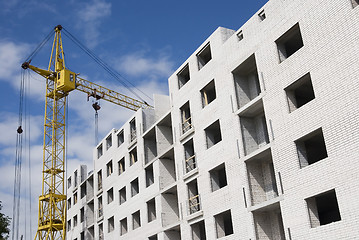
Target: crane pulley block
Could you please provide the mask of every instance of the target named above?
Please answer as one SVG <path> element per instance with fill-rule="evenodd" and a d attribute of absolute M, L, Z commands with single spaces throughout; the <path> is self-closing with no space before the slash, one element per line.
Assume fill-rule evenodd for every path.
<path fill-rule="evenodd" d="M 57 90 L 60 90 L 65 92 L 69 92 L 75 89 L 76 87 L 76 74 L 67 69 L 63 69 L 58 72 L 57 73 Z"/>

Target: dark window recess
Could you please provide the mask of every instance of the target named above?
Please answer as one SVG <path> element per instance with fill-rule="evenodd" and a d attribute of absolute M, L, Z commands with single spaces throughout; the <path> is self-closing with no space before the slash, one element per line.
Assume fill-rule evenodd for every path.
<path fill-rule="evenodd" d="M 153 166 L 152 164 L 146 168 L 145 171 L 146 183 L 146 187 L 148 187 L 154 183 L 154 175 L 153 170 Z"/>
<path fill-rule="evenodd" d="M 147 239 L 150 240 L 158 240 L 157 233 L 156 235 L 151 236 Z"/>
<path fill-rule="evenodd" d="M 135 163 L 136 163 L 138 159 L 137 156 L 137 149 L 136 147 L 129 153 L 130 159 L 130 166 L 131 166 Z"/>
<path fill-rule="evenodd" d="M 310 165 L 328 157 L 324 138 L 323 133 L 321 128 L 317 130 L 316 130 L 309 134 L 295 141 L 297 149 L 298 156 L 301 168 Z"/>
<path fill-rule="evenodd" d="M 120 234 L 121 236 L 127 233 L 128 229 L 127 224 L 127 218 L 123 218 L 125 219 L 120 220 Z"/>
<path fill-rule="evenodd" d="M 217 121 L 213 123 L 208 127 L 205 130 L 207 144 L 207 148 L 209 148 L 213 146 L 222 140 L 221 132 L 220 127 L 220 123 L 218 119 Z"/>
<path fill-rule="evenodd" d="M 112 217 L 108 219 L 108 232 L 112 232 L 114 229 L 114 216 L 112 216 Z"/>
<path fill-rule="evenodd" d="M 156 206 L 155 199 L 153 199 L 147 202 L 147 210 L 148 218 L 148 222 L 151 222 L 155 220 L 156 218 Z"/>
<path fill-rule="evenodd" d="M 126 203 L 126 187 L 123 187 L 123 188 L 119 190 L 119 203 L 120 205 L 124 203 L 125 201 Z"/>
<path fill-rule="evenodd" d="M 308 73 L 296 81 L 286 88 L 285 89 L 286 95 L 287 93 L 287 98 L 289 109 L 290 113 L 291 112 L 299 108 L 309 102 L 315 98 L 314 90 L 313 88 L 310 74 Z"/>
<path fill-rule="evenodd" d="M 197 54 L 198 66 L 199 70 L 205 66 L 212 58 L 210 44 L 208 44 Z"/>
<path fill-rule="evenodd" d="M 132 216 L 133 230 L 139 227 L 141 227 L 140 211 L 138 211 L 134 213 L 133 212 Z"/>
<path fill-rule="evenodd" d="M 253 54 L 242 63 L 232 72 L 234 80 L 236 95 L 237 104 L 238 108 L 242 107 L 259 95 L 261 91 L 259 81 L 255 55 Z"/>
<path fill-rule="evenodd" d="M 359 4 L 359 0 L 351 0 L 353 8 L 357 7 Z"/>
<path fill-rule="evenodd" d="M 188 64 L 177 74 L 178 82 L 179 89 L 185 85 L 190 79 L 189 65 Z"/>
<path fill-rule="evenodd" d="M 182 128 L 182 134 L 183 134 L 189 130 L 193 128 L 192 123 L 191 115 L 190 106 L 189 102 L 186 102 L 180 109 L 181 116 Z"/>
<path fill-rule="evenodd" d="M 100 158 L 103 154 L 103 148 L 102 143 L 97 149 L 97 158 Z"/>
<path fill-rule="evenodd" d="M 108 150 L 112 145 L 112 135 L 109 135 L 106 139 L 106 150 Z"/>
<path fill-rule="evenodd" d="M 192 235 L 192 240 L 206 240 L 205 224 L 203 219 L 202 221 L 196 223 L 191 225 Z"/>
<path fill-rule="evenodd" d="M 108 190 L 107 193 L 107 202 L 108 204 L 112 202 L 114 198 L 113 189 L 114 188 L 112 188 Z"/>
<path fill-rule="evenodd" d="M 244 39 L 243 31 L 242 30 L 238 32 L 237 35 L 238 41 L 240 41 Z"/>
<path fill-rule="evenodd" d="M 131 195 L 132 197 L 138 194 L 139 192 L 139 185 L 138 178 L 137 178 L 131 182 Z"/>
<path fill-rule="evenodd" d="M 217 238 L 219 238 L 233 234 L 233 225 L 232 221 L 231 212 L 230 210 L 227 211 L 214 216 L 215 219 L 216 229 Z"/>
<path fill-rule="evenodd" d="M 124 141 L 124 133 L 122 129 L 120 132 L 120 133 L 117 134 L 118 146 L 119 147 Z"/>
<path fill-rule="evenodd" d="M 215 191 L 226 186 L 227 186 L 227 181 L 226 174 L 225 165 L 224 163 L 209 172 L 211 181 L 212 191 Z"/>
<path fill-rule="evenodd" d="M 339 209 L 336 195 L 335 190 L 331 190 L 331 191 L 306 199 L 312 229 L 319 226 L 324 225 L 341 220 L 341 217 Z"/>
<path fill-rule="evenodd" d="M 213 80 L 205 86 L 201 91 L 202 101 L 202 106 L 204 107 L 211 103 L 212 101 L 216 99 L 216 95 L 215 84 L 214 80 Z"/>
<path fill-rule="evenodd" d="M 288 58 L 289 57 L 297 51 L 304 46 L 302 37 L 299 25 L 299 23 L 297 23 L 290 29 L 286 32 L 279 38 L 275 41 L 277 45 L 280 61 L 281 62 Z"/>
<path fill-rule="evenodd" d="M 265 20 L 266 19 L 266 15 L 264 10 L 262 10 L 258 15 L 261 21 Z"/>
<path fill-rule="evenodd" d="M 119 173 L 118 174 L 120 175 L 125 172 L 125 158 L 122 158 L 118 163 Z"/>

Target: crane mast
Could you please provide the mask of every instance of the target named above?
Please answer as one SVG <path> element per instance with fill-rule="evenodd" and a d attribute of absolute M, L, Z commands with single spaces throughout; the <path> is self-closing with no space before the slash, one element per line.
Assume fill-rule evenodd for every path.
<path fill-rule="evenodd" d="M 66 204 L 65 181 L 65 156 L 66 112 L 66 104 L 68 93 L 76 89 L 100 100 L 100 98 L 135 111 L 141 108 L 152 108 L 147 104 L 139 101 L 99 85 L 78 77 L 75 73 L 65 68 L 64 54 L 61 35 L 62 26 L 59 25 L 54 28 L 55 34 L 49 64 L 47 70 L 30 65 L 30 62 L 23 62 L 22 68 L 31 70 L 46 78 L 45 112 L 44 119 L 43 158 L 42 183 L 42 191 L 39 197 L 38 224 L 35 240 L 64 240 L 66 237 Z"/>

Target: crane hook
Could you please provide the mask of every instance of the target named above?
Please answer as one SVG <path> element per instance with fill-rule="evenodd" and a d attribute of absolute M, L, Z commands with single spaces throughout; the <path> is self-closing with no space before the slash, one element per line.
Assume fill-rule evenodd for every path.
<path fill-rule="evenodd" d="M 98 102 L 96 102 L 92 104 L 92 106 L 96 112 L 97 114 L 97 111 L 101 109 L 100 104 L 99 106 Z"/>

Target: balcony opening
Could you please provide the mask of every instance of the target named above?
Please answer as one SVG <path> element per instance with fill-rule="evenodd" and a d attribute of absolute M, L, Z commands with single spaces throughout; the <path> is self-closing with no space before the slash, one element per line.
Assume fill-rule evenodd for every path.
<path fill-rule="evenodd" d="M 218 119 L 217 121 L 213 123 L 204 130 L 206 135 L 207 149 L 210 148 L 222 140 L 220 125 L 220 123 Z"/>
<path fill-rule="evenodd" d="M 137 147 L 135 147 L 132 151 L 131 150 L 129 154 L 130 160 L 130 166 L 131 166 L 135 163 L 136 163 L 138 159 L 137 156 Z"/>
<path fill-rule="evenodd" d="M 114 216 L 112 216 L 112 217 L 108 219 L 108 233 L 112 232 L 112 230 L 113 232 L 115 227 L 114 224 Z"/>
<path fill-rule="evenodd" d="M 335 189 L 327 192 L 314 196 L 310 198 L 306 199 L 312 229 L 313 228 L 331 223 L 333 222 L 340 221 L 341 217 L 338 204 Z"/>
<path fill-rule="evenodd" d="M 73 195 L 73 205 L 75 205 L 78 201 L 78 195 L 76 191 Z"/>
<path fill-rule="evenodd" d="M 204 220 L 201 221 L 191 225 L 192 235 L 192 240 L 206 240 L 206 236 L 205 225 Z"/>
<path fill-rule="evenodd" d="M 120 175 L 125 172 L 125 158 L 124 157 L 118 162 L 118 166 L 119 172 L 118 174 Z"/>
<path fill-rule="evenodd" d="M 106 139 L 106 150 L 108 150 L 112 145 L 112 134 L 110 134 Z"/>
<path fill-rule="evenodd" d="M 161 202 L 160 200 L 162 212 L 161 210 L 162 227 L 164 227 L 177 223 L 179 220 L 180 215 L 179 214 L 179 207 L 178 198 L 177 187 L 173 187 L 161 194 Z"/>
<path fill-rule="evenodd" d="M 127 222 L 127 218 L 122 218 L 124 219 L 120 220 L 120 236 L 121 236 L 127 233 L 128 229 Z"/>
<path fill-rule="evenodd" d="M 94 226 L 91 226 L 86 233 L 86 240 L 93 240 L 94 238 Z"/>
<path fill-rule="evenodd" d="M 84 208 L 83 206 L 80 210 L 80 221 L 81 223 L 84 222 L 85 218 L 85 213 Z"/>
<path fill-rule="evenodd" d="M 138 194 L 139 192 L 139 182 L 137 177 L 136 179 L 131 182 L 131 195 L 132 197 Z"/>
<path fill-rule="evenodd" d="M 78 183 L 78 174 L 77 169 L 74 173 L 74 187 L 77 187 Z"/>
<path fill-rule="evenodd" d="M 185 85 L 190 79 L 190 75 L 189 66 L 188 64 L 177 74 L 178 82 L 179 89 Z"/>
<path fill-rule="evenodd" d="M 164 231 L 164 238 L 162 239 L 167 240 L 181 240 L 181 234 L 180 225 L 176 226 L 170 229 Z"/>
<path fill-rule="evenodd" d="M 219 238 L 233 234 L 233 226 L 231 212 L 230 210 L 223 212 L 214 216 L 215 220 L 216 232 L 217 238 Z"/>
<path fill-rule="evenodd" d="M 295 141 L 295 142 L 297 149 L 298 156 L 301 168 L 305 167 L 312 164 L 324 159 L 328 157 L 324 138 L 323 133 L 321 128 L 320 128 Z"/>
<path fill-rule="evenodd" d="M 124 133 L 122 129 L 117 135 L 117 139 L 118 147 L 122 145 L 124 142 Z"/>
<path fill-rule="evenodd" d="M 126 202 L 126 187 L 123 187 L 123 188 L 119 190 L 119 203 L 120 205 Z"/>
<path fill-rule="evenodd" d="M 106 164 L 107 173 L 107 177 L 109 177 L 113 172 L 113 167 L 112 160 L 110 161 Z"/>
<path fill-rule="evenodd" d="M 180 108 L 181 116 L 182 130 L 182 134 L 183 134 L 189 130 L 192 129 L 193 126 L 192 125 L 191 115 L 189 102 L 187 102 Z"/>
<path fill-rule="evenodd" d="M 281 62 L 288 58 L 304 46 L 302 37 L 299 25 L 299 23 L 297 23 L 290 29 L 286 32 L 279 38 L 275 41 L 277 45 L 279 56 L 280 62 Z"/>
<path fill-rule="evenodd" d="M 189 214 L 192 214 L 201 210 L 200 197 L 200 195 L 198 189 L 197 179 L 195 179 L 188 183 L 187 182 L 188 196 L 188 208 Z"/>
<path fill-rule="evenodd" d="M 280 208 L 279 203 L 276 204 L 271 206 L 267 208 L 258 210 L 253 212 L 254 223 L 255 225 L 256 239 L 271 240 L 277 239 L 280 240 L 286 240 L 285 236 L 283 224 L 281 211 Z"/>
<path fill-rule="evenodd" d="M 261 91 L 259 81 L 257 68 L 255 55 L 253 54 L 242 63 L 232 72 L 234 80 L 237 104 L 238 108 L 242 107 L 259 95 Z"/>
<path fill-rule="evenodd" d="M 263 101 L 251 107 L 245 112 L 241 114 L 240 119 L 242 135 L 245 153 L 247 155 L 262 147 L 267 145 L 269 143 L 269 139 L 266 121 L 265 114 L 264 115 Z"/>
<path fill-rule="evenodd" d="M 201 92 L 202 102 L 202 106 L 203 108 L 209 104 L 216 99 L 216 96 L 215 81 L 213 80 L 205 86 L 200 92 Z"/>
<path fill-rule="evenodd" d="M 71 198 L 72 197 L 68 198 L 67 203 L 67 209 L 69 210 L 71 207 Z"/>
<path fill-rule="evenodd" d="M 70 231 L 71 229 L 71 219 L 67 221 L 67 231 Z"/>
<path fill-rule="evenodd" d="M 99 159 L 103 154 L 103 147 L 101 143 L 97 149 L 97 158 Z"/>
<path fill-rule="evenodd" d="M 104 240 L 104 236 L 103 223 L 99 224 L 99 240 Z"/>
<path fill-rule="evenodd" d="M 132 214 L 132 216 L 133 230 L 134 230 L 140 227 L 141 227 L 141 221 L 140 214 L 140 210 Z"/>
<path fill-rule="evenodd" d="M 199 70 L 203 68 L 212 58 L 211 50 L 209 42 L 197 55 L 198 64 L 198 68 Z"/>
<path fill-rule="evenodd" d="M 185 164 L 185 173 L 188 173 L 193 170 L 197 168 L 197 166 L 194 149 L 193 140 L 194 139 L 190 139 L 190 140 L 186 142 L 183 146 L 184 146 Z"/>
<path fill-rule="evenodd" d="M 153 164 L 152 164 L 150 165 L 149 166 L 145 168 L 146 186 L 147 187 L 148 187 L 154 183 L 154 177 L 153 168 Z"/>
<path fill-rule="evenodd" d="M 156 218 L 156 205 L 155 198 L 153 198 L 153 199 L 147 202 L 147 208 L 148 222 L 151 222 L 155 220 Z"/>
<path fill-rule="evenodd" d="M 137 135 L 136 128 L 136 121 L 134 117 L 130 122 L 130 142 L 134 142 L 132 141 L 136 140 Z"/>
<path fill-rule="evenodd" d="M 97 180 L 98 184 L 98 191 L 101 191 L 102 189 L 102 170 L 100 170 L 97 174 L 97 178 L 98 182 Z"/>
<path fill-rule="evenodd" d="M 80 233 L 80 240 L 85 240 L 85 232 L 84 231 Z"/>
<path fill-rule="evenodd" d="M 157 128 L 156 135 L 157 145 L 157 149 L 158 153 L 163 153 L 169 149 L 173 144 L 173 132 L 172 123 L 171 118 L 172 120 L 171 114 L 169 114 L 162 120 L 158 123 Z"/>
<path fill-rule="evenodd" d="M 287 99 L 290 113 L 297 109 L 309 102 L 313 100 L 315 97 L 314 91 L 312 83 L 310 74 L 308 73 L 286 88 L 285 89 L 286 95 L 287 93 Z"/>
<path fill-rule="evenodd" d="M 145 163 L 149 163 L 152 160 L 157 157 L 157 145 L 156 132 L 154 127 L 153 129 L 148 132 L 144 137 L 144 149 L 145 159 Z"/>
<path fill-rule="evenodd" d="M 113 202 L 114 196 L 113 192 L 113 188 L 112 188 L 108 190 L 107 193 L 107 202 L 108 204 L 112 202 Z"/>
<path fill-rule="evenodd" d="M 81 197 L 81 199 L 85 197 L 87 193 L 87 189 L 86 182 L 85 182 L 81 185 L 80 189 Z"/>
<path fill-rule="evenodd" d="M 212 192 L 227 186 L 227 179 L 226 174 L 225 165 L 224 163 L 219 166 L 209 171 L 210 175 L 211 184 L 212 190 Z"/>
<path fill-rule="evenodd" d="M 261 203 L 272 199 L 278 196 L 278 190 L 275 175 L 271 153 L 270 149 L 259 156 L 252 160 L 246 162 L 248 178 L 250 192 L 252 205 L 260 204 Z"/>
<path fill-rule="evenodd" d="M 103 216 L 103 206 L 102 197 L 101 195 L 98 199 L 98 218 L 102 218 Z"/>
<path fill-rule="evenodd" d="M 176 165 L 174 159 L 174 151 L 175 150 L 171 149 L 159 159 L 159 182 L 160 188 L 161 190 L 175 182 L 177 178 L 176 171 Z"/>

